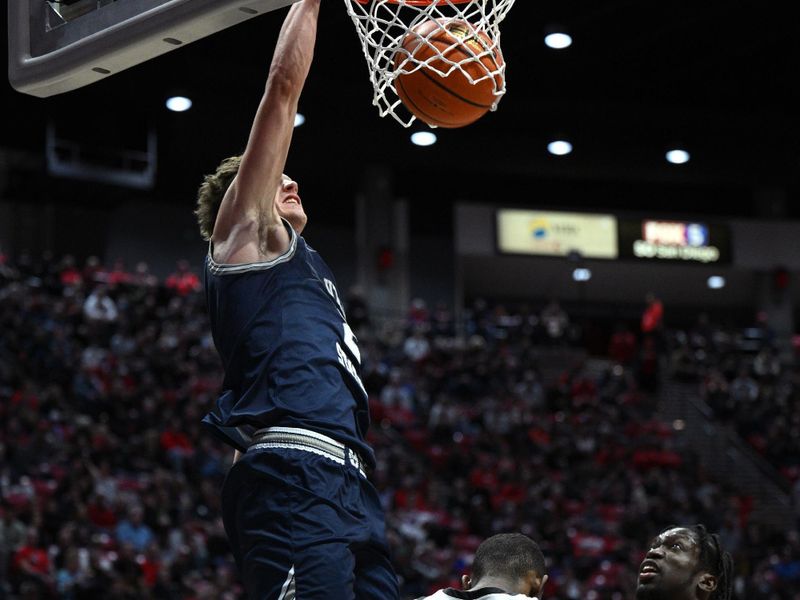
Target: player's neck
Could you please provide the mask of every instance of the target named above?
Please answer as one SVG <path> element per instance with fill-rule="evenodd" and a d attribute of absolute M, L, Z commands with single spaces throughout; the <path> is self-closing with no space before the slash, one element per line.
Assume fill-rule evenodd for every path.
<path fill-rule="evenodd" d="M 505 578 L 485 576 L 470 587 L 470 591 L 486 588 L 498 588 L 510 594 L 515 594 L 519 593 L 516 584 Z"/>

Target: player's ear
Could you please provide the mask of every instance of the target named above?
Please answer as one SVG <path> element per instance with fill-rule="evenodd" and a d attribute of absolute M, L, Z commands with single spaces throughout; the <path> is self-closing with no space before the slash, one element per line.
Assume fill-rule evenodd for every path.
<path fill-rule="evenodd" d="M 541 598 L 544 586 L 548 578 L 547 574 L 541 577 L 533 570 L 529 570 L 525 576 L 524 579 L 523 593 L 529 597 Z"/>
<path fill-rule="evenodd" d="M 704 593 L 709 594 L 713 593 L 717 587 L 717 578 L 713 575 L 709 573 L 704 573 L 700 578 L 697 585 Z"/>
<path fill-rule="evenodd" d="M 461 581 L 462 585 L 463 590 L 469 590 L 472 584 L 471 580 L 469 576 L 465 574 L 466 575 L 462 575 Z"/>
<path fill-rule="evenodd" d="M 536 582 L 538 584 L 534 587 L 535 593 L 535 597 L 541 600 L 543 596 L 544 589 L 549 577 L 546 573 L 541 579 Z"/>

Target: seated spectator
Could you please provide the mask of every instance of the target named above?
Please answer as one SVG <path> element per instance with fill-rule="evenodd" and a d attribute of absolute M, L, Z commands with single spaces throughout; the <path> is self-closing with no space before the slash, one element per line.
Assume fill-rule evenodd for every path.
<path fill-rule="evenodd" d="M 542 311 L 540 317 L 542 324 L 549 339 L 556 342 L 563 340 L 569 325 L 569 317 L 557 300 L 553 299 Z"/>
<path fill-rule="evenodd" d="M 85 577 L 83 570 L 81 569 L 79 552 L 77 548 L 72 547 L 67 550 L 66 555 L 63 560 L 63 564 L 58 568 L 55 579 L 55 588 L 59 598 L 67 600 L 73 600 L 78 596 L 81 585 Z"/>
<path fill-rule="evenodd" d="M 610 340 L 608 353 L 611 359 L 623 365 L 627 365 L 631 363 L 636 356 L 637 348 L 637 342 L 636 337 L 632 331 L 623 324 L 617 324 L 615 331 Z"/>
<path fill-rule="evenodd" d="M 202 287 L 199 277 L 190 270 L 189 262 L 183 259 L 178 261 L 176 270 L 168 276 L 165 282 L 165 286 L 169 289 L 173 290 L 183 297 L 190 293 L 199 291 Z"/>
<path fill-rule="evenodd" d="M 414 327 L 413 333 L 405 340 L 403 348 L 405 355 L 414 363 L 419 363 L 425 360 L 430 355 L 430 345 L 425 332 L 423 326 L 419 325 Z"/>
<path fill-rule="evenodd" d="M 754 374 L 759 380 L 770 383 L 780 376 L 781 372 L 781 364 L 779 359 L 771 347 L 764 347 L 758 353 L 753 360 L 753 370 Z"/>
<path fill-rule="evenodd" d="M 430 316 L 427 303 L 424 299 L 419 298 L 412 299 L 408 310 L 407 319 L 407 326 L 412 330 L 417 327 L 422 326 L 428 326 Z"/>
<path fill-rule="evenodd" d="M 138 261 L 131 279 L 131 283 L 137 286 L 148 287 L 155 287 L 158 283 L 158 278 L 150 272 L 148 263 L 144 261 Z"/>
<path fill-rule="evenodd" d="M 380 392 L 380 401 L 383 406 L 387 408 L 400 408 L 407 411 L 413 410 L 414 406 L 413 400 L 414 400 L 413 388 L 403 381 L 403 372 L 398 368 L 393 368 L 389 374 L 389 380 Z"/>
<path fill-rule="evenodd" d="M 141 506 L 135 505 L 128 510 L 127 518 L 120 521 L 116 528 L 116 536 L 117 542 L 121 545 L 129 545 L 138 552 L 143 552 L 155 540 L 153 530 L 144 522 L 144 512 Z"/>
<path fill-rule="evenodd" d="M 193 457 L 195 451 L 194 446 L 181 423 L 180 419 L 176 417 L 172 417 L 167 428 L 161 433 L 160 439 L 161 447 L 166 453 L 176 470 L 182 470 L 184 461 Z"/>
<path fill-rule="evenodd" d="M 345 301 L 348 322 L 354 331 L 361 332 L 364 327 L 370 324 L 369 310 L 365 294 L 363 288 L 358 285 L 352 285 L 348 291 Z"/>
<path fill-rule="evenodd" d="M 60 268 L 60 282 L 63 287 L 67 288 L 80 286 L 83 282 L 83 273 L 77 268 L 75 260 L 72 255 L 65 255 L 61 261 Z"/>
<path fill-rule="evenodd" d="M 120 259 L 116 259 L 112 268 L 108 273 L 107 280 L 109 287 L 113 288 L 120 285 L 126 285 L 132 282 L 133 275 L 126 270 L 124 260 Z"/>
<path fill-rule="evenodd" d="M 97 255 L 88 256 L 85 262 L 82 274 L 82 278 L 86 285 L 90 286 L 107 283 L 107 277 L 108 273 Z"/>
<path fill-rule="evenodd" d="M 734 405 L 747 405 L 757 400 L 759 395 L 760 389 L 758 384 L 754 378 L 750 376 L 750 370 L 746 367 L 741 367 L 737 376 L 730 384 L 730 395 Z"/>
<path fill-rule="evenodd" d="M 43 597 L 52 582 L 52 565 L 46 549 L 41 542 L 41 535 L 36 527 L 29 527 L 25 542 L 17 548 L 12 560 L 12 577 L 21 584 L 26 583 L 34 589 L 37 589 Z"/>
<path fill-rule="evenodd" d="M 106 285 L 98 285 L 86 299 L 83 306 L 83 314 L 90 323 L 99 324 L 109 324 L 115 322 L 119 315 L 117 307 L 114 301 L 108 294 L 108 289 Z"/>
<path fill-rule="evenodd" d="M 729 386 L 727 379 L 719 369 L 713 368 L 707 374 L 703 383 L 702 390 L 705 400 L 719 418 L 725 423 L 735 415 L 735 405 L 731 398 Z"/>
<path fill-rule="evenodd" d="M 431 324 L 433 335 L 450 336 L 455 334 L 453 315 L 446 302 L 438 302 L 435 307 L 433 312 L 431 315 Z"/>

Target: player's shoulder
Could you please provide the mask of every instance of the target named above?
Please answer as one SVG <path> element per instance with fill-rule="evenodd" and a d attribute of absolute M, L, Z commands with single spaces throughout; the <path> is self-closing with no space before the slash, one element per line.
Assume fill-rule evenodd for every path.
<path fill-rule="evenodd" d="M 288 221 L 283 220 L 282 227 L 286 233 L 288 244 L 280 253 L 265 251 L 258 242 L 242 243 L 241 248 L 232 243 L 236 238 L 228 239 L 222 242 L 212 241 L 209 245 L 209 250 L 206 256 L 206 270 L 213 275 L 231 275 L 242 274 L 257 271 L 267 271 L 280 264 L 290 261 L 301 247 L 300 238 L 292 228 Z"/>
<path fill-rule="evenodd" d="M 437 590 L 434 594 L 427 596 L 423 596 L 416 599 L 417 600 L 453 600 L 464 597 L 458 592 L 459 591 L 452 588 L 448 588 L 444 589 Z"/>
<path fill-rule="evenodd" d="M 447 588 L 439 590 L 432 595 L 418 598 L 415 600 L 511 600 L 524 598 L 524 595 L 513 595 L 499 589 L 493 588 L 486 588 L 468 591 L 451 588 Z"/>

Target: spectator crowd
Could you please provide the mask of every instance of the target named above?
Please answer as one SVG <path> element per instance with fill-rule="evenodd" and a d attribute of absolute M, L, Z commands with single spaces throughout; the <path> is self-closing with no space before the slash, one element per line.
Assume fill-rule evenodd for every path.
<path fill-rule="evenodd" d="M 800 535 L 797 528 L 776 532 L 751 519 L 752 502 L 702 469 L 670 427 L 655 419 L 654 347 L 624 328 L 614 333 L 607 358 L 587 361 L 571 318 L 554 300 L 539 310 L 476 302 L 458 324 L 449 308 L 415 301 L 402 320 L 375 322 L 356 293 L 347 301 L 362 348 L 362 373 L 372 410 L 371 441 L 379 464 L 372 476 L 386 509 L 389 539 L 404 599 L 457 583 L 481 540 L 497 532 L 521 531 L 539 542 L 548 560 L 549 579 L 545 597 L 562 600 L 621 600 L 630 599 L 646 540 L 665 525 L 702 522 L 718 533 L 736 560 L 735 598 L 745 600 L 797 600 L 800 587 Z M 142 262 L 129 272 L 121 261 L 108 268 L 94 257 L 79 265 L 71 257 L 0 258 L 0 598 L 235 599 L 243 597 L 220 520 L 219 489 L 233 454 L 199 428 L 200 419 L 212 404 L 223 374 L 209 332 L 199 280 L 186 262 L 162 282 Z M 763 436 L 762 453 L 784 462 L 797 440 L 797 372 L 782 365 L 776 370 L 768 354 L 744 367 L 721 352 L 706 364 L 698 359 L 695 333 L 663 345 L 674 377 L 700 382 L 720 419 L 729 419 L 755 447 L 754 434 Z M 749 423 L 741 405 L 761 410 L 765 430 Z"/>
<path fill-rule="evenodd" d="M 717 420 L 734 431 L 781 474 L 788 486 L 792 486 L 796 497 L 800 500 L 800 370 L 796 365 L 796 358 L 792 349 L 781 347 L 764 314 L 759 314 L 755 323 L 736 331 L 727 330 L 711 324 L 705 315 L 701 315 L 695 327 L 671 332 L 668 342 L 669 350 L 669 366 L 676 380 L 699 387 L 699 395 L 704 398 Z"/>

